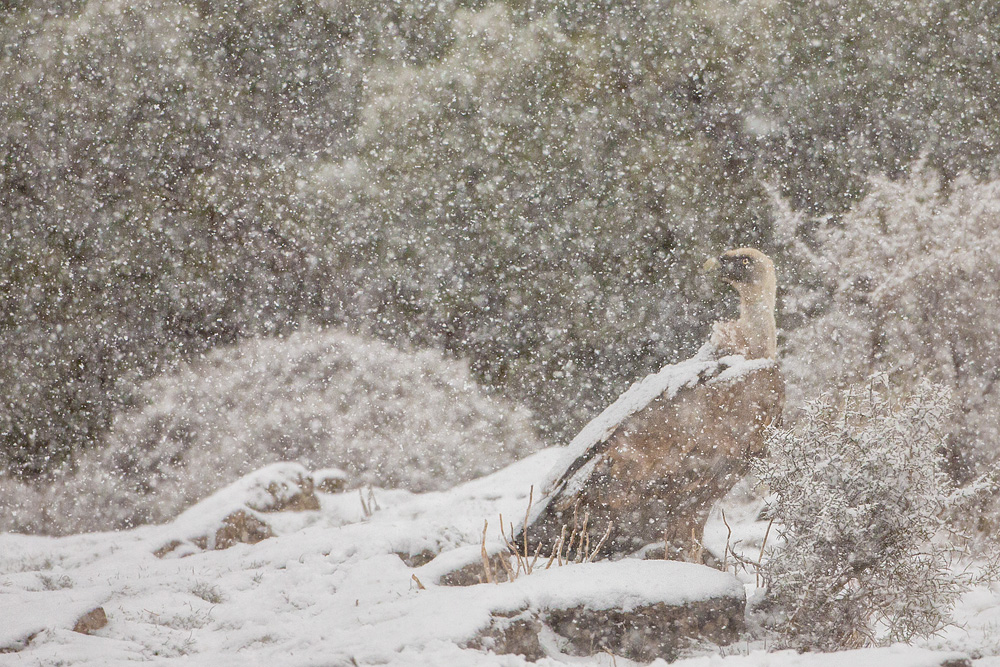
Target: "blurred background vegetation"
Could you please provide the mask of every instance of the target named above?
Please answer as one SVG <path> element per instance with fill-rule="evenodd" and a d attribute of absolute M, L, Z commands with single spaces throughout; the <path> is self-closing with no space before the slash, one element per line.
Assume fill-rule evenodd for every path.
<path fill-rule="evenodd" d="M 914 376 L 939 362 L 961 367 L 945 379 L 975 387 L 963 406 L 977 427 L 955 426 L 956 447 L 997 432 L 995 327 L 953 327 L 943 344 L 975 357 L 974 363 L 914 347 L 867 342 L 843 351 L 832 332 L 845 323 L 868 332 L 944 312 L 956 322 L 998 322 L 996 300 L 947 297 L 996 276 L 997 253 L 958 260 L 945 249 L 933 257 L 940 275 L 953 276 L 952 261 L 973 273 L 917 312 L 903 299 L 861 300 L 884 275 L 901 276 L 896 257 L 919 264 L 939 209 L 948 208 L 945 226 L 963 220 L 962 203 L 948 193 L 958 178 L 968 196 L 995 198 L 954 247 L 998 238 L 1000 195 L 988 187 L 1000 165 L 1000 7 L 991 0 L 757 0 L 623 1 L 475 0 L 221 1 L 14 0 L 0 6 L 0 463 L 12 476 L 34 479 L 105 443 L 114 417 L 138 403 L 137 387 L 220 346 L 330 324 L 396 344 L 432 347 L 468 360 L 475 379 L 497 395 L 528 407 L 544 440 L 560 444 L 636 377 L 693 352 L 720 311 L 735 307 L 696 274 L 704 258 L 732 246 L 754 245 L 777 257 L 784 291 L 779 318 L 800 395 L 806 396 L 876 368 Z M 882 242 L 876 233 L 848 254 L 836 230 L 882 225 L 898 251 L 863 253 Z M 930 220 L 913 238 L 890 230 L 900 200 Z"/>

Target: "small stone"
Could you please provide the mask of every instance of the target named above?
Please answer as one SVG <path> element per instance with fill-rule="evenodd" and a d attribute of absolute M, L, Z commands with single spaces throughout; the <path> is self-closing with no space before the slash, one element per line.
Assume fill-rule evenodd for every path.
<path fill-rule="evenodd" d="M 252 514 L 239 509 L 223 519 L 223 526 L 216 532 L 213 549 L 218 550 L 226 549 L 240 543 L 255 544 L 274 535 L 272 528 Z M 207 541 L 203 549 L 208 547 Z"/>
<path fill-rule="evenodd" d="M 314 472 L 313 477 L 315 484 L 315 489 L 320 492 L 327 493 L 341 493 L 347 488 L 347 474 L 342 470 L 335 468 L 329 468 Z"/>
<path fill-rule="evenodd" d="M 183 543 L 179 540 L 173 540 L 165 544 L 153 552 L 156 557 L 161 559 L 175 550 Z"/>
<path fill-rule="evenodd" d="M 107 615 L 103 607 L 96 607 L 79 618 L 72 631 L 79 633 L 88 635 L 106 626 L 108 623 Z"/>
<path fill-rule="evenodd" d="M 539 637 L 543 627 L 536 616 L 527 611 L 508 616 L 498 615 L 494 616 L 489 627 L 478 635 L 468 647 L 483 650 L 488 650 L 499 655 L 520 655 L 528 661 L 534 662 L 546 656 L 540 644 Z"/>
<path fill-rule="evenodd" d="M 408 567 L 413 568 L 421 567 L 434 559 L 437 554 L 429 549 L 425 549 L 415 554 L 411 554 L 406 552 L 394 552 Z"/>

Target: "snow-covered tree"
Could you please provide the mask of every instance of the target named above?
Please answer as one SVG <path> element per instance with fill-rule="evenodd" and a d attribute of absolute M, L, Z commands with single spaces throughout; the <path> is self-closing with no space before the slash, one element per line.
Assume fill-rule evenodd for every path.
<path fill-rule="evenodd" d="M 946 429 L 954 474 L 968 474 L 970 463 L 996 460 L 1000 441 L 1000 308 L 1000 181 L 978 182 L 965 174 L 947 183 L 936 172 L 918 163 L 907 178 L 897 181 L 879 177 L 870 183 L 870 193 L 839 220 L 816 223 L 778 203 L 779 237 L 793 249 L 788 255 L 804 259 L 804 271 L 815 278 L 817 289 L 793 285 L 785 294 L 785 309 L 793 316 L 811 316 L 804 325 L 788 333 L 785 358 L 793 400 L 817 395 L 831 387 L 859 381 L 874 372 L 888 371 L 898 387 L 911 388 L 920 377 L 948 386 L 954 394 L 956 409 Z M 811 248 L 795 235 L 815 225 Z"/>
<path fill-rule="evenodd" d="M 930 166 L 950 176 L 965 170 L 982 179 L 1000 168 L 1000 128 L 994 111 L 1000 103 L 1000 88 L 995 83 L 1000 77 L 1000 16 L 991 2 L 956 0 L 847 0 L 816 2 L 809 0 L 782 0 L 762 8 L 770 23 L 775 66 L 753 101 L 752 111 L 766 131 L 760 133 L 758 150 L 770 173 L 781 181 L 782 192 L 796 208 L 818 215 L 838 215 L 866 194 L 873 173 L 902 178 L 911 163 L 924 154 Z"/>
<path fill-rule="evenodd" d="M 706 328 L 708 295 L 695 274 L 705 255 L 739 244 L 773 249 L 763 178 L 776 177 L 795 208 L 838 214 L 864 193 L 874 170 L 895 177 L 922 151 L 946 175 L 966 168 L 979 177 L 999 165 L 997 20 L 989 2 L 932 0 L 915 7 L 901 0 L 715 2 L 511 0 L 489 3 L 447 0 L 229 1 L 22 0 L 0 10 L 0 336 L 0 464 L 27 478 L 51 470 L 75 452 L 96 445 L 136 384 L 216 346 L 292 331 L 299 322 L 347 326 L 385 339 L 443 348 L 469 359 L 476 379 L 534 407 L 538 427 L 565 438 L 637 376 L 693 351 Z M 801 276 L 783 272 L 785 285 Z"/>

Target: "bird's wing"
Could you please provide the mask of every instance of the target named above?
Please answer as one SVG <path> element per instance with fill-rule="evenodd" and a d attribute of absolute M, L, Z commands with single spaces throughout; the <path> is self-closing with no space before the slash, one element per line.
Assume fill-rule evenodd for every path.
<path fill-rule="evenodd" d="M 533 508 L 529 524 L 549 506 L 560 498 L 574 496 L 602 465 L 606 465 L 604 454 L 612 437 L 629 417 L 643 410 L 659 397 L 670 402 L 680 391 L 703 385 L 735 381 L 758 369 L 776 366 L 774 359 L 758 359 L 748 360 L 738 355 L 715 358 L 713 348 L 707 344 L 695 357 L 680 363 L 666 366 L 659 371 L 635 383 L 612 404 L 583 428 L 567 447 L 566 451 L 547 476 L 542 487 L 545 491 L 545 499 Z"/>

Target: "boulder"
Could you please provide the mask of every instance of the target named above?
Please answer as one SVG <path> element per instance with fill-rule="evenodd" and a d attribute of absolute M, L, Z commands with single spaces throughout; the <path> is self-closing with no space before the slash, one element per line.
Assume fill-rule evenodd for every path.
<path fill-rule="evenodd" d="M 518 654 L 534 661 L 545 655 L 540 637 L 545 628 L 555 634 L 559 651 L 578 657 L 608 652 L 642 662 L 658 659 L 674 660 L 687 645 L 693 642 L 708 642 L 723 645 L 737 641 L 745 628 L 745 592 L 742 584 L 732 575 L 701 565 L 671 561 L 624 560 L 620 561 L 568 565 L 541 570 L 507 583 L 485 585 L 507 590 L 499 599 L 490 622 L 468 645 L 502 654 Z"/>
<path fill-rule="evenodd" d="M 569 641 L 563 651 L 580 657 L 606 651 L 640 662 L 649 662 L 658 658 L 670 661 L 677 659 L 681 650 L 689 643 L 706 641 L 718 645 L 726 645 L 737 641 L 745 628 L 743 600 L 734 597 L 713 599 L 679 605 L 660 603 L 639 606 L 628 611 L 614 609 L 594 610 L 581 606 L 568 609 L 547 610 L 541 620 L 558 635 Z"/>
<path fill-rule="evenodd" d="M 301 465 L 289 463 L 277 463 L 254 472 L 237 482 L 246 495 L 246 503 L 248 507 L 259 512 L 302 511 L 318 510 L 320 506 L 315 490 L 314 479 Z"/>
<path fill-rule="evenodd" d="M 255 544 L 274 535 L 269 525 L 265 523 L 251 513 L 242 510 L 238 510 L 223 519 L 222 525 L 213 535 L 194 538 L 190 540 L 202 549 L 213 550 L 221 550 L 229 548 L 237 544 Z"/>

